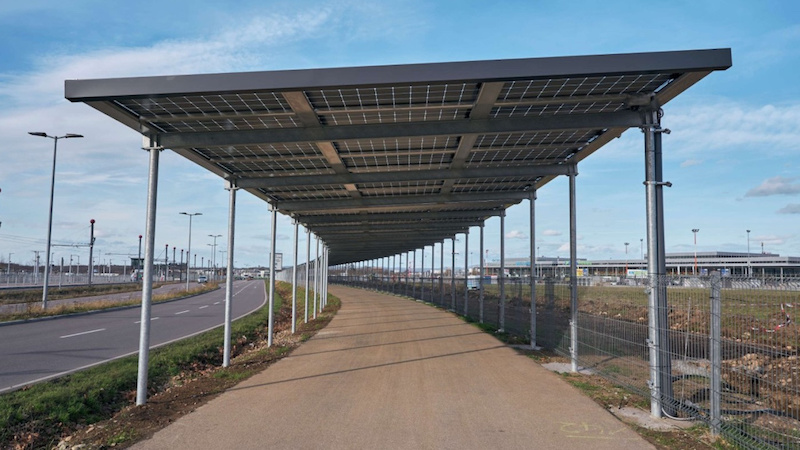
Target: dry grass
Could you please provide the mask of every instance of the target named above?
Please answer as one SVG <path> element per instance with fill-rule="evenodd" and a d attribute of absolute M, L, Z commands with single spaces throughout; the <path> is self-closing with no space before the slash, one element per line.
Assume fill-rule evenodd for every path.
<path fill-rule="evenodd" d="M 70 304 L 64 304 L 50 307 L 43 310 L 40 304 L 29 304 L 25 311 L 12 313 L 0 314 L 0 322 L 5 322 L 31 319 L 97 311 L 114 308 L 141 305 L 141 298 L 126 300 L 101 300 Z M 211 283 L 186 291 L 179 291 L 166 294 L 155 295 L 152 299 L 153 303 L 157 303 L 209 292 L 215 290 L 219 287 L 217 283 Z"/>

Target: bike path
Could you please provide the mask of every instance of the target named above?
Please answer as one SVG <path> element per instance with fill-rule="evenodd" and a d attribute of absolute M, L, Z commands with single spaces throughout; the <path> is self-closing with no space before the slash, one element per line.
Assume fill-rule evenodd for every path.
<path fill-rule="evenodd" d="M 342 299 L 342 308 L 328 326 L 287 357 L 207 403 L 134 447 L 142 449 L 184 448 L 407 449 L 535 448 L 540 449 L 645 449 L 654 447 L 601 407 L 553 373 L 489 335 L 445 311 L 407 299 L 353 288 L 330 286 L 330 293 Z"/>

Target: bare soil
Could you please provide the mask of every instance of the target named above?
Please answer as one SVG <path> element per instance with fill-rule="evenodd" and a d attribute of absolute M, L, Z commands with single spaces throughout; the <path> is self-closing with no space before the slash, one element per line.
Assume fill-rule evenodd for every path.
<path fill-rule="evenodd" d="M 658 431 L 645 428 L 629 421 L 623 420 L 628 425 L 656 447 L 663 450 L 700 450 L 733 448 L 722 441 L 713 438 L 706 427 L 695 427 L 687 429 L 676 428 L 669 431 Z M 574 385 L 596 402 L 611 412 L 615 409 L 620 409 L 626 407 L 635 407 L 646 410 L 649 406 L 648 400 L 614 384 L 608 380 L 598 375 L 574 374 L 564 374 L 565 380 Z M 529 356 L 540 364 L 555 362 L 568 363 L 568 359 L 553 352 L 524 350 L 517 350 Z"/>

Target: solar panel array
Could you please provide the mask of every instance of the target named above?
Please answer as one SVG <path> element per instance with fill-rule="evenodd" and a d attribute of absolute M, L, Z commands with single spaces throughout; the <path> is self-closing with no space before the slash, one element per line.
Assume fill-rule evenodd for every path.
<path fill-rule="evenodd" d="M 93 106 L 145 134 L 180 138 L 170 148 L 276 206 L 281 212 L 292 216 L 331 246 L 331 263 L 364 260 L 403 252 L 449 238 L 523 200 L 555 176 L 575 170 L 574 165 L 637 122 L 631 119 L 646 99 L 660 97 L 663 104 L 715 68 L 639 68 L 605 73 L 549 75 L 516 73 L 512 76 L 446 78 L 454 63 L 424 66 L 423 71 L 437 75 L 430 81 L 403 81 L 412 66 L 398 66 L 397 75 L 385 75 L 382 68 L 351 69 L 356 78 L 380 77 L 380 82 L 342 84 L 340 79 L 325 85 L 326 69 L 292 72 L 288 86 L 279 73 L 261 72 L 262 81 L 250 82 L 236 88 L 181 88 L 180 84 L 147 92 L 96 95 L 90 99 L 67 95 L 73 101 L 91 101 Z M 510 62 L 489 61 L 469 63 L 479 74 Z M 323 79 L 316 83 L 291 85 L 293 79 Z M 161 86 L 162 80 L 134 79 L 148 85 Z M 536 69 L 536 59 L 523 62 Z M 624 61 L 626 55 L 611 56 Z M 341 72 L 330 72 L 331 79 Z"/>

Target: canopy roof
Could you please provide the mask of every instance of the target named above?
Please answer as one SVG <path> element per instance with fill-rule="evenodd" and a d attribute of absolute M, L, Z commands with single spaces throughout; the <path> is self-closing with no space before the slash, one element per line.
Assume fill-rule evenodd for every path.
<path fill-rule="evenodd" d="M 166 147 L 264 200 L 307 227 L 330 247 L 330 264 L 366 260 L 413 250 L 461 233 L 521 201 L 556 176 L 575 173 L 576 164 L 628 129 L 643 125 L 642 109 L 661 106 L 713 71 L 731 67 L 731 49 L 685 51 L 322 69 L 65 81 L 65 97 L 73 102 L 84 102 L 142 134 L 151 145 Z"/>

